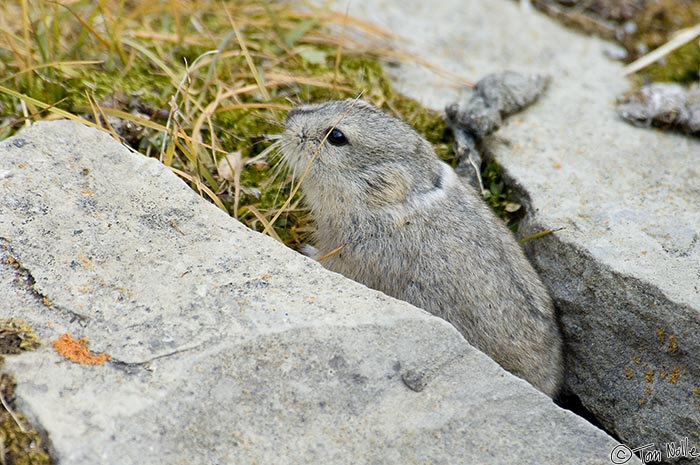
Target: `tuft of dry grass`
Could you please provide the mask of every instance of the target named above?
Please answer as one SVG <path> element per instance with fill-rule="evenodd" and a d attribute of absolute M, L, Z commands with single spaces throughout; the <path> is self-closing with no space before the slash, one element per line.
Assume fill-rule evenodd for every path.
<path fill-rule="evenodd" d="M 379 63 L 380 57 L 407 58 L 407 54 L 387 48 L 392 34 L 353 17 L 298 0 L 265 2 L 250 0 L 19 0 L 0 4 L 0 139 L 6 138 L 25 125 L 39 119 L 72 118 L 107 131 L 134 150 L 159 159 L 200 194 L 252 228 L 263 231 L 274 216 L 280 216 L 268 233 L 289 245 L 298 246 L 310 230 L 309 219 L 295 198 L 281 213 L 278 209 L 290 190 L 290 179 L 274 176 L 274 160 L 264 151 L 271 143 L 267 135 L 280 132 L 284 113 L 295 103 L 354 97 L 365 91 L 365 98 L 416 124 L 444 153 L 448 144 L 447 129 L 438 116 L 394 92 Z"/>

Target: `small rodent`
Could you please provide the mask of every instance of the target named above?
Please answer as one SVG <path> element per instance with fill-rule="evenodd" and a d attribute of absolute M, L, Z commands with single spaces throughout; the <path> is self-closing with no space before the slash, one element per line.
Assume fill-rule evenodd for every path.
<path fill-rule="evenodd" d="M 461 181 L 450 166 L 440 160 L 429 143 L 405 123 L 362 101 L 346 100 L 299 106 L 288 111 L 281 143 L 282 155 L 297 179 L 308 169 L 301 185 L 303 196 L 316 222 L 315 244 L 320 256 L 341 248 L 320 262 L 327 268 L 382 292 L 415 305 L 451 322 L 470 343 L 484 352 L 509 371 L 526 380 L 552 398 L 559 393 L 563 376 L 562 342 L 550 297 L 511 233 L 471 187 Z"/>

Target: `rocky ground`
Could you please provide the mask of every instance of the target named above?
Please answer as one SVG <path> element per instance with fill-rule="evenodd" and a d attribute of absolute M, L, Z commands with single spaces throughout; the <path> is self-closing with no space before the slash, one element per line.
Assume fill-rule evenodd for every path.
<path fill-rule="evenodd" d="M 500 162 L 526 210 L 518 233 L 523 236 L 549 229 L 557 232 L 528 242 L 525 248 L 556 300 L 567 345 L 567 387 L 570 401 L 608 433 L 558 406 L 469 346 L 449 325 L 411 306 L 356 285 L 243 226 L 201 199 L 158 162 L 130 153 L 106 135 L 71 122 L 41 123 L 0 144 L 0 216 L 2 316 L 21 318 L 31 323 L 44 346 L 36 351 L 6 357 L 5 370 L 17 380 L 13 403 L 38 429 L 56 463 L 439 463 L 548 464 L 603 463 L 627 458 L 628 449 L 653 444 L 663 462 L 674 462 L 666 446 L 684 441 L 700 449 L 700 184 L 698 139 L 631 126 L 620 119 L 613 103 L 631 87 L 620 63 L 609 58 L 611 43 L 567 30 L 540 13 L 512 1 L 445 1 L 438 6 L 415 0 L 368 0 L 351 4 L 350 13 L 387 28 L 409 40 L 411 52 L 471 80 L 506 69 L 550 75 L 552 81 L 540 99 L 482 142 L 485 156 Z M 439 111 L 469 92 L 419 66 L 401 65 L 390 70 L 403 92 Z M 426 387 L 416 393 L 404 380 L 416 371 L 426 376 Z M 679 463 L 700 463 L 688 450 Z"/>
<path fill-rule="evenodd" d="M 551 400 L 468 345 L 453 327 L 421 310 L 351 282 L 265 236 L 255 233 L 202 199 L 159 162 L 131 153 L 108 135 L 73 122 L 39 123 L 0 145 L 0 211 L 2 315 L 24 319 L 33 326 L 45 346 L 35 351 L 7 357 L 5 369 L 17 379 L 15 404 L 44 434 L 50 455 L 57 464 L 372 463 L 606 464 L 616 441 L 571 412 L 558 408 Z"/>

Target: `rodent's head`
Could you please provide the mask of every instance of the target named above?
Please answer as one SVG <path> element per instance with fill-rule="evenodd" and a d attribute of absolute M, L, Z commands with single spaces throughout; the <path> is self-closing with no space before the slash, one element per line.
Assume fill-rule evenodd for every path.
<path fill-rule="evenodd" d="M 441 183 L 442 168 L 430 144 L 404 122 L 387 114 L 367 103 L 357 100 L 343 100 L 311 105 L 304 105 L 291 109 L 286 118 L 281 150 L 295 177 L 299 178 L 314 158 L 302 183 L 302 190 L 312 210 L 343 207 L 352 208 L 347 202 L 373 207 L 403 202 L 411 195 L 431 190 Z"/>

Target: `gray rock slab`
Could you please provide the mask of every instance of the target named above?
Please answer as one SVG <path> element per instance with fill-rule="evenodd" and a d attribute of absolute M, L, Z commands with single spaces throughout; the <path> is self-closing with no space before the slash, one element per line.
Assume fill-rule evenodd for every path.
<path fill-rule="evenodd" d="M 241 225 L 198 196 L 159 162 L 131 153 L 105 134 L 73 122 L 38 123 L 0 145 L 0 293 L 0 316 L 21 317 L 32 324 L 46 345 L 38 351 L 7 357 L 5 368 L 16 377 L 18 406 L 46 435 L 57 464 L 345 464 L 350 463 L 419 464 L 606 464 L 617 442 L 504 370 L 468 344 L 449 324 L 424 312 L 323 269 L 320 265 Z M 77 365 L 54 353 L 49 343 L 65 332 L 89 339 L 93 352 L 109 352 L 113 360 L 98 366 Z M 426 374 L 427 386 L 419 392 L 409 389 L 401 379 L 411 370 Z M 23 266 L 17 271 L 5 261 L 11 256 Z"/>
<path fill-rule="evenodd" d="M 526 196 L 528 215 L 520 229 L 523 236 L 545 229 L 565 228 L 553 235 L 528 243 L 527 251 L 556 299 L 568 345 L 569 387 L 607 428 L 635 447 L 653 443 L 658 447 L 687 438 L 700 449 L 700 139 L 629 126 L 615 112 L 615 101 L 630 85 L 620 64 L 605 58 L 606 42 L 572 32 L 536 12 L 524 9 L 515 1 L 450 0 L 438 3 L 415 0 L 367 0 L 351 4 L 350 13 L 381 25 L 406 38 L 410 52 L 474 81 L 486 74 L 507 69 L 553 76 L 547 92 L 528 110 L 510 118 L 487 144 L 487 149 Z M 455 85 L 418 66 L 405 65 L 390 70 L 401 90 L 438 111 L 461 96 Z"/>

